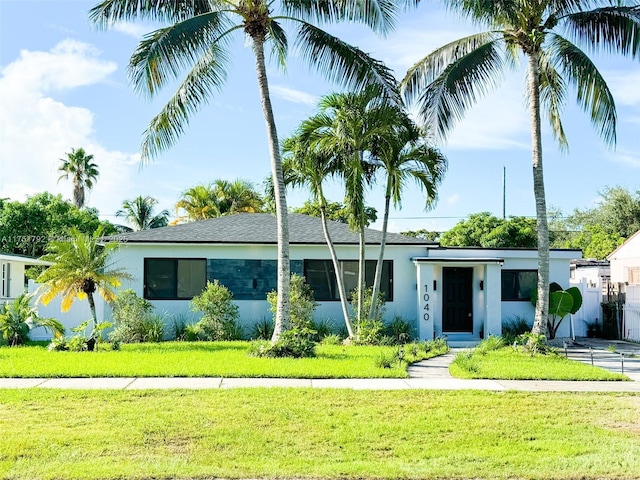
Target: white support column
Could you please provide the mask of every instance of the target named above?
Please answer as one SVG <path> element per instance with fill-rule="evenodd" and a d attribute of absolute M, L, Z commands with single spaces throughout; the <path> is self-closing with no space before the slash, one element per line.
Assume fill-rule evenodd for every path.
<path fill-rule="evenodd" d="M 497 264 L 487 264 L 484 286 L 486 309 L 485 332 L 485 337 L 489 335 L 499 336 L 502 334 L 501 291 L 501 265 Z"/>
<path fill-rule="evenodd" d="M 417 283 L 418 303 L 417 307 L 418 333 L 419 338 L 423 340 L 429 340 L 434 338 L 434 314 L 433 269 L 433 265 L 424 263 L 414 262 L 417 268 Z"/>

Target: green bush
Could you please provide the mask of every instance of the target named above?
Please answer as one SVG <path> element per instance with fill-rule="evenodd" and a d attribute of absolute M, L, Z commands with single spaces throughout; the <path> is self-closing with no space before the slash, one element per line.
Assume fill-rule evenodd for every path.
<path fill-rule="evenodd" d="M 280 337 L 276 343 L 272 344 L 264 342 L 256 342 L 256 348 L 252 349 L 251 353 L 257 356 L 266 357 L 290 357 L 294 358 L 315 357 L 315 349 L 316 343 L 312 338 L 317 334 L 313 330 L 302 328 L 293 328 L 282 333 Z"/>
<path fill-rule="evenodd" d="M 498 350 L 504 347 L 505 345 L 504 339 L 502 337 L 490 335 L 479 343 L 475 348 L 475 352 L 481 355 L 485 355 L 491 351 Z"/>
<path fill-rule="evenodd" d="M 55 338 L 61 337 L 64 333 L 64 326 L 54 318 L 43 318 L 39 316 L 36 308 L 31 306 L 32 295 L 24 293 L 10 303 L 6 302 L 0 308 L 0 330 L 2 337 L 7 343 L 10 346 L 22 345 L 29 340 L 29 333 L 32 328 L 42 327 L 51 332 Z"/>
<path fill-rule="evenodd" d="M 257 340 L 269 340 L 273 337 L 274 325 L 273 320 L 265 318 L 262 319 L 254 324 L 252 329 L 251 338 Z"/>
<path fill-rule="evenodd" d="M 319 321 L 312 321 L 311 324 L 310 329 L 316 331 L 316 341 L 322 342 L 325 337 L 329 336 L 334 334 L 334 325 L 332 321 L 328 319 L 324 319 Z"/>
<path fill-rule="evenodd" d="M 385 310 L 385 297 L 383 292 L 379 292 L 376 314 L 374 318 L 367 318 L 371 304 L 373 289 L 370 287 L 364 291 L 363 300 L 363 306 L 362 310 L 364 317 L 360 319 L 354 317 L 353 322 L 355 331 L 354 344 L 361 345 L 378 345 L 382 343 L 388 343 L 388 341 L 383 342 L 382 338 L 384 335 L 385 327 L 382 320 Z M 358 296 L 357 289 L 353 291 L 351 304 L 354 312 L 358 312 Z"/>
<path fill-rule="evenodd" d="M 321 341 L 322 344 L 327 345 L 341 345 L 343 342 L 343 338 L 338 334 L 334 333 L 323 337 Z"/>
<path fill-rule="evenodd" d="M 109 335 L 109 341 L 119 343 L 129 343 L 158 342 L 163 339 L 164 331 L 164 319 L 163 317 L 153 313 L 154 307 L 147 299 L 140 298 L 133 290 L 129 289 L 123 291 L 118 294 L 112 304 L 112 317 L 114 321 L 114 329 Z"/>
<path fill-rule="evenodd" d="M 384 331 L 385 335 L 393 339 L 394 343 L 399 344 L 403 344 L 411 342 L 414 339 L 416 330 L 415 326 L 415 322 L 403 319 L 401 316 L 396 315 L 390 323 L 385 326 Z"/>
<path fill-rule="evenodd" d="M 192 310 L 195 312 L 202 312 L 204 316 L 196 323 L 200 339 L 212 341 L 219 340 L 231 340 L 238 339 L 238 333 L 242 338 L 241 331 L 238 326 L 239 308 L 232 301 L 232 293 L 223 285 L 217 280 L 213 282 L 207 282 L 207 286 L 202 293 L 194 297 L 191 301 Z"/>
<path fill-rule="evenodd" d="M 315 310 L 318 304 L 314 299 L 314 294 L 310 287 L 305 281 L 305 277 L 292 273 L 290 283 L 290 319 L 292 328 L 305 329 L 312 329 L 312 326 Z M 272 291 L 267 294 L 267 300 L 270 306 L 270 310 L 275 318 L 277 306 L 277 291 Z"/>
<path fill-rule="evenodd" d="M 532 325 L 525 317 L 515 316 L 502 323 L 502 336 L 504 340 L 505 344 L 513 344 L 514 341 L 516 341 L 517 337 L 531 330 Z"/>

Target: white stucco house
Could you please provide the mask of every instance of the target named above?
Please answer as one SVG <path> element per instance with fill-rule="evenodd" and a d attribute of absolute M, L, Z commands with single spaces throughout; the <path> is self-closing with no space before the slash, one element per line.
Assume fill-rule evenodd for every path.
<path fill-rule="evenodd" d="M 607 257 L 610 263 L 611 277 L 611 282 L 615 284 L 622 283 L 629 285 L 640 285 L 640 230 L 630 237 Z"/>
<path fill-rule="evenodd" d="M 421 340 L 447 334 L 450 342 L 473 342 L 488 334 L 501 334 L 502 321 L 517 316 L 533 320 L 533 308 L 528 298 L 536 281 L 537 251 L 527 249 L 443 248 L 436 243 L 389 232 L 385 252 L 382 286 L 387 298 L 386 321 L 397 315 L 409 320 L 414 320 Z M 232 291 L 245 325 L 271 317 L 265 295 L 276 287 L 277 242 L 275 217 L 269 214 L 238 214 L 209 220 L 119 235 L 121 246 L 113 258 L 114 266 L 125 268 L 134 278 L 121 287 L 131 289 L 154 304 L 158 313 L 183 314 L 190 312 L 189 300 L 203 289 L 207 280 L 217 279 Z M 291 271 L 305 276 L 319 303 L 316 319 L 334 319 L 338 325 L 342 317 L 332 264 L 319 218 L 296 214 L 289 214 Z M 329 222 L 329 229 L 341 263 L 343 277 L 348 291 L 355 287 L 358 264 L 358 236 L 343 223 Z M 569 284 L 570 260 L 581 256 L 578 250 L 552 250 L 550 264 L 550 278 L 564 286 Z M 366 282 L 372 283 L 381 235 L 379 231 L 366 229 Z"/>

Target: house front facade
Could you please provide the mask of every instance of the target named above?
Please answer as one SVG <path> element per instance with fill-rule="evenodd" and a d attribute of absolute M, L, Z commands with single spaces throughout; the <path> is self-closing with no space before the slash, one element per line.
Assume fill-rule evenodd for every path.
<path fill-rule="evenodd" d="M 13 254 L 0 253 L 0 303 L 4 303 L 12 300 L 19 296 L 26 291 L 25 276 L 25 271 L 26 267 L 34 265 L 45 265 L 45 263 L 31 257 Z"/>
<path fill-rule="evenodd" d="M 630 237 L 607 257 L 610 262 L 611 281 L 615 284 L 640 285 L 640 230 Z"/>
<path fill-rule="evenodd" d="M 395 315 L 414 322 L 419 336 L 423 340 L 446 334 L 452 342 L 473 342 L 489 334 L 500 335 L 503 321 L 517 317 L 533 320 L 533 307 L 529 301 L 531 289 L 535 286 L 537 251 L 525 249 L 444 248 L 433 242 L 391 233 L 387 237 L 381 288 L 386 297 L 385 321 L 390 321 Z M 134 278 L 123 286 L 152 302 L 158 312 L 189 319 L 191 298 L 201 292 L 207 281 L 218 280 L 232 292 L 245 328 L 250 329 L 252 324 L 272 316 L 266 298 L 267 293 L 276 289 L 277 249 L 275 217 L 269 214 L 239 214 L 204 221 L 120 235 L 121 245 L 113 260 L 116 267 L 125 268 Z M 319 305 L 316 311 L 316 320 L 331 320 L 338 329 L 343 321 L 333 266 L 323 233 L 320 219 L 298 214 L 289 214 L 291 271 L 305 277 Z M 329 222 L 329 230 L 339 258 L 342 277 L 348 292 L 356 287 L 359 249 L 358 236 L 342 223 Z M 551 280 L 568 287 L 570 259 L 581 256 L 576 250 L 553 250 L 550 263 Z M 365 233 L 367 285 L 372 285 L 382 232 L 368 228 Z"/>

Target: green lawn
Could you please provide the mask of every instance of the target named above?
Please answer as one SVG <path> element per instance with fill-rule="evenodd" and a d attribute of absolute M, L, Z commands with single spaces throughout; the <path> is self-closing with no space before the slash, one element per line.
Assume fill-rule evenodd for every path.
<path fill-rule="evenodd" d="M 317 346 L 317 357 L 300 359 L 282 358 L 257 358 L 248 356 L 250 342 L 164 342 L 152 344 L 124 344 L 121 351 L 75 352 L 49 352 L 45 346 L 0 347 L 0 377 L 196 377 L 201 376 L 220 377 L 344 378 L 407 378 L 406 361 L 414 361 L 445 353 L 445 349 L 425 353 L 424 343 L 417 344 L 418 356 L 412 357 L 412 345 L 406 347 L 405 362 L 393 361 L 390 369 L 378 366 L 381 356 L 391 358 L 398 347 L 349 346 L 321 345 Z"/>
<path fill-rule="evenodd" d="M 521 350 L 515 350 L 511 347 L 504 347 L 499 349 L 482 352 L 475 350 L 460 353 L 450 367 L 450 371 L 452 375 L 459 378 L 521 380 L 585 380 L 589 381 L 606 380 L 630 380 L 624 375 L 615 373 L 596 367 L 567 359 L 564 355 L 551 353 L 545 355 L 539 354 L 533 356 L 529 353 Z"/>
<path fill-rule="evenodd" d="M 174 479 L 249 478 L 380 479 L 384 478 L 527 479 L 637 479 L 640 468 L 640 395 L 500 392 L 369 391 L 293 389 L 251 389 L 184 391 L 77 391 L 30 389 L 0 391 L 0 477 L 8 479 Z"/>

